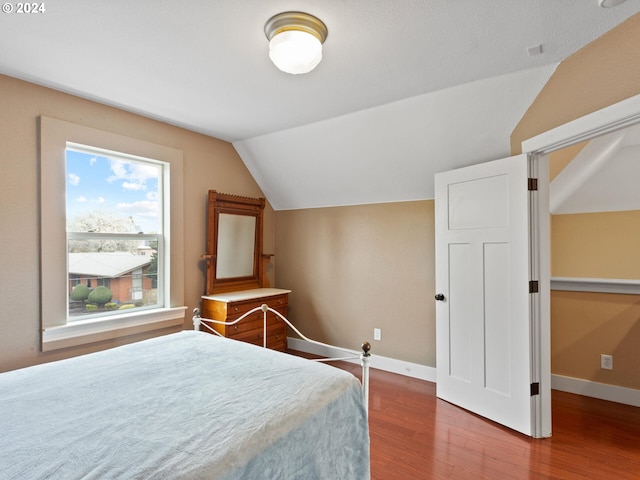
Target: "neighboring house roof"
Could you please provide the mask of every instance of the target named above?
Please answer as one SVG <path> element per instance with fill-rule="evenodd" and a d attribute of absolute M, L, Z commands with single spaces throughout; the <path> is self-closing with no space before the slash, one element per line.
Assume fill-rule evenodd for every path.
<path fill-rule="evenodd" d="M 68 268 L 70 274 L 83 275 L 98 277 L 115 278 L 150 264 L 151 260 L 151 256 L 142 255 L 138 255 L 126 252 L 106 252 L 92 253 L 70 253 Z"/>

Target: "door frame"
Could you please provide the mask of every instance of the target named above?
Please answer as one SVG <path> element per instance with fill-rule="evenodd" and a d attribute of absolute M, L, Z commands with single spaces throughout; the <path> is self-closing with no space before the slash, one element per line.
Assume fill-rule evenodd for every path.
<path fill-rule="evenodd" d="M 537 173 L 539 198 L 538 212 L 531 212 L 540 219 L 549 218 L 549 195 L 548 154 L 566 147 L 640 123 L 640 94 L 622 101 L 559 126 L 522 142 L 522 153 L 529 154 L 539 169 Z M 540 383 L 550 382 L 551 373 L 550 356 L 550 315 L 543 315 L 537 331 L 532 332 L 532 353 L 535 357 L 532 365 L 540 365 Z M 539 272 L 540 292 L 547 292 L 547 300 L 550 289 L 550 267 L 548 260 L 550 256 L 550 232 L 545 227 L 534 231 L 532 242 L 537 243 L 540 255 Z M 550 388 L 541 388 L 541 398 L 532 397 L 534 411 L 538 430 L 540 432 L 551 432 L 551 405 L 550 392 Z M 548 307 L 544 301 L 539 307 L 543 310 Z"/>

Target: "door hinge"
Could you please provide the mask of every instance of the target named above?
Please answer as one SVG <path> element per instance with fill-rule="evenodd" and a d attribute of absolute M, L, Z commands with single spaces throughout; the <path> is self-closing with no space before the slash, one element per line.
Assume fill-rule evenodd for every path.
<path fill-rule="evenodd" d="M 537 191 L 538 189 L 538 179 L 536 178 L 528 178 L 528 190 L 531 191 Z"/>
<path fill-rule="evenodd" d="M 531 383 L 530 388 L 530 392 L 531 396 L 539 395 L 540 393 L 540 383 L 538 382 L 534 383 Z"/>
<path fill-rule="evenodd" d="M 539 282 L 533 280 L 529 282 L 529 293 L 538 293 L 539 291 Z"/>

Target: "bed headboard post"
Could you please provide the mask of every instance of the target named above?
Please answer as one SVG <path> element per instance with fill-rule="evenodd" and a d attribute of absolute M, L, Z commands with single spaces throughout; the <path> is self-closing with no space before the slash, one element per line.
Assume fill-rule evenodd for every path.
<path fill-rule="evenodd" d="M 368 416 L 369 402 L 369 373 L 370 361 L 371 353 L 370 355 L 371 345 L 369 342 L 364 342 L 361 347 L 362 351 L 361 356 L 360 354 L 362 369 L 362 387 L 363 391 L 364 401 L 365 410 Z"/>
<path fill-rule="evenodd" d="M 201 322 L 200 309 L 198 308 L 194 308 L 193 313 L 192 322 L 193 320 L 194 330 L 199 331 Z"/>

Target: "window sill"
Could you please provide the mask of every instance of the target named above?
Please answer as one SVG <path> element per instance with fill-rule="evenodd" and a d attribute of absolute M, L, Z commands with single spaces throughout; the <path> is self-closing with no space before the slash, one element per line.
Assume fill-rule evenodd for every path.
<path fill-rule="evenodd" d="M 185 306 L 115 316 L 45 328 L 42 332 L 42 351 L 45 352 L 97 342 L 134 334 L 142 333 L 161 329 L 179 326 L 183 324 L 187 307 Z"/>

